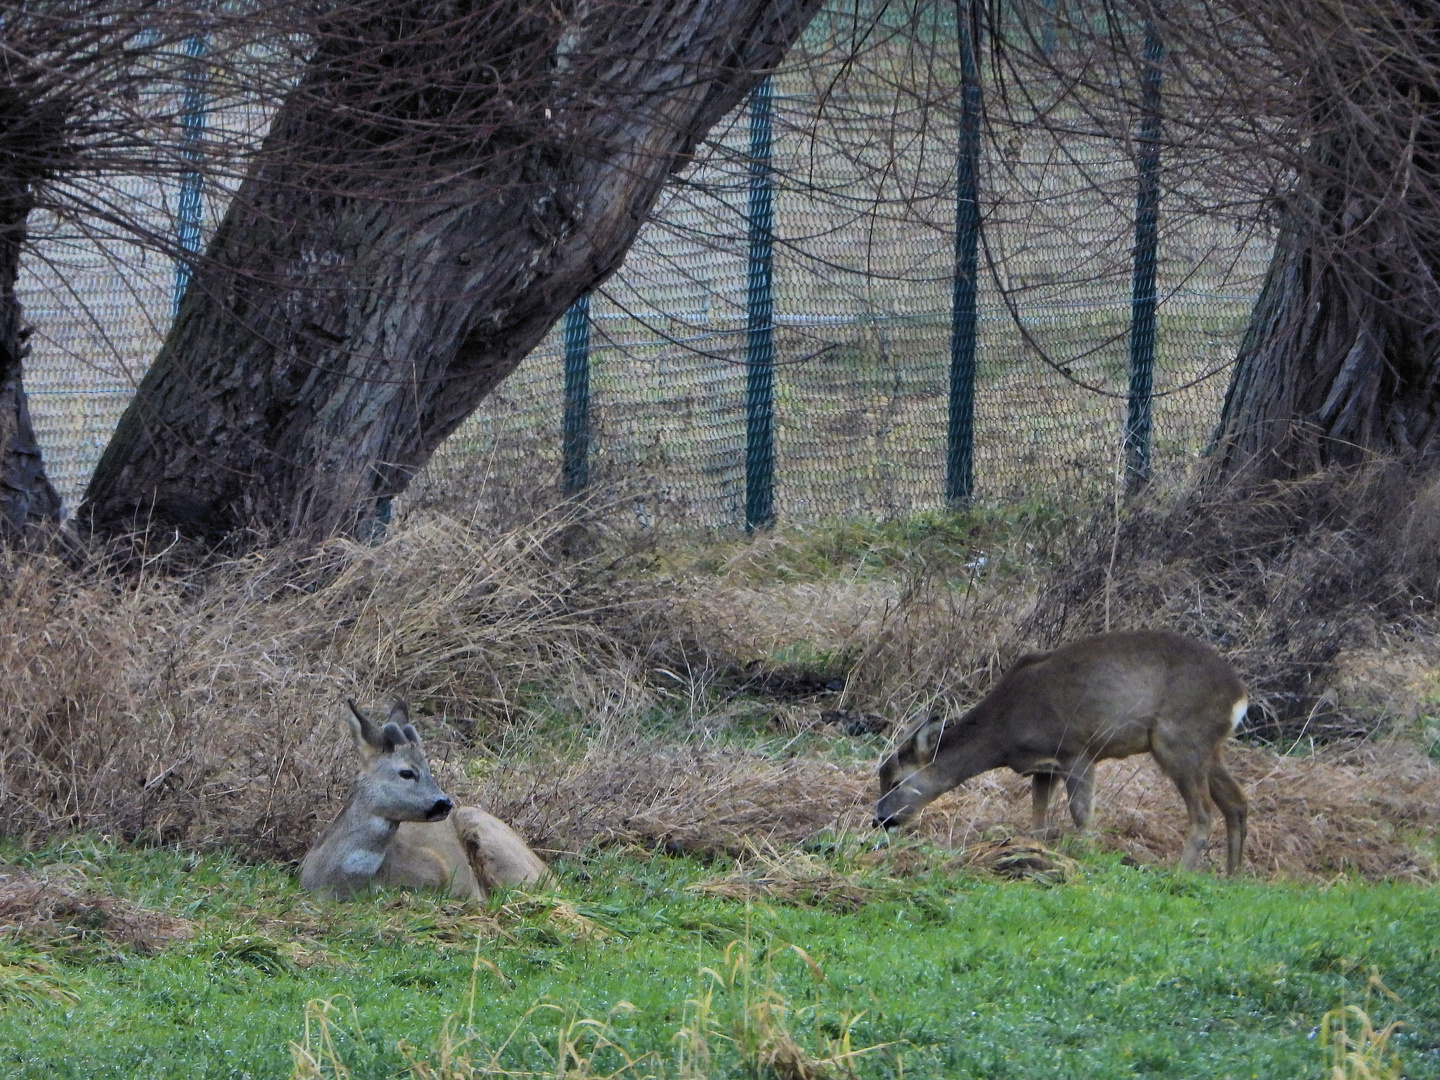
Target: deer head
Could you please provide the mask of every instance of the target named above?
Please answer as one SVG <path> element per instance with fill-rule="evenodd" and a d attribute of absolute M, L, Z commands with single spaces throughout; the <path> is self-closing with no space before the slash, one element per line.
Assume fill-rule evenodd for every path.
<path fill-rule="evenodd" d="M 436 821 L 444 819 L 455 805 L 433 779 L 416 729 L 410 724 L 406 705 L 398 702 L 392 707 L 384 725 L 377 725 L 362 714 L 352 701 L 347 701 L 350 713 L 347 718 L 361 763 L 352 796 L 359 809 L 391 821 Z"/>

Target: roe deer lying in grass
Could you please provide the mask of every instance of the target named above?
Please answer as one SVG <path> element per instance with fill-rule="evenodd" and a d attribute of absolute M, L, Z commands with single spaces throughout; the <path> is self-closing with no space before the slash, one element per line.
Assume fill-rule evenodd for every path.
<path fill-rule="evenodd" d="M 1004 766 L 1033 778 L 1033 827 L 1043 833 L 1052 788 L 1057 778 L 1064 778 L 1075 825 L 1084 830 L 1090 818 L 1095 762 L 1149 752 L 1178 788 L 1188 811 L 1189 828 L 1179 863 L 1193 871 L 1207 842 L 1211 825 L 1210 798 L 1219 806 L 1227 826 L 1227 872 L 1234 873 L 1241 865 L 1247 810 L 1246 797 L 1222 764 L 1222 745 L 1243 719 L 1247 706 L 1246 688 L 1230 667 L 1211 647 L 1170 632 L 1134 631 L 1091 636 L 1051 652 L 1022 656 L 983 700 L 957 720 L 933 715 L 907 735 L 879 767 L 880 793 L 874 824 L 888 828 L 908 822 L 935 798 L 978 773 Z"/>
<path fill-rule="evenodd" d="M 416 731 L 402 702 L 393 706 L 384 726 L 376 726 L 349 701 L 349 725 L 362 763 L 343 809 L 307 853 L 301 865 L 301 886 L 336 899 L 348 899 L 373 882 L 393 886 L 444 889 L 457 898 L 483 899 L 496 886 L 542 882 L 549 874 L 548 868 L 505 823 L 474 807 L 457 808 L 433 779 Z"/>

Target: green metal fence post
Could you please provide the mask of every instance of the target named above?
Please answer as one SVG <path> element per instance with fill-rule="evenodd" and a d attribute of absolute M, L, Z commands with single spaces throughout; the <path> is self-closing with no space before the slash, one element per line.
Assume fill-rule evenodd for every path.
<path fill-rule="evenodd" d="M 749 245 L 747 287 L 746 393 L 745 525 L 747 532 L 773 524 L 774 429 L 773 420 L 774 355 L 772 270 L 773 254 L 772 85 L 768 76 L 753 90 L 750 101 L 749 212 Z"/>
<path fill-rule="evenodd" d="M 1153 375 L 1156 340 L 1156 264 L 1158 237 L 1159 169 L 1159 143 L 1161 131 L 1161 78 L 1164 47 L 1152 19 L 1147 19 L 1142 53 L 1141 112 L 1136 211 L 1127 417 L 1124 435 L 1127 489 L 1133 491 L 1144 485 L 1151 477 Z"/>
<path fill-rule="evenodd" d="M 956 6 L 961 67 L 961 108 L 957 161 L 955 256 L 953 286 L 945 496 L 951 504 L 966 504 L 973 495 L 974 386 L 976 369 L 976 281 L 979 226 L 978 187 L 981 99 L 978 65 L 979 24 L 974 0 L 957 0 Z"/>
<path fill-rule="evenodd" d="M 588 484 L 588 455 L 590 435 L 589 340 L 590 319 L 589 315 L 590 299 L 587 293 L 579 297 L 566 312 L 563 326 L 564 362 L 562 449 L 562 489 L 567 493 L 577 492 Z"/>
<path fill-rule="evenodd" d="M 204 63 L 208 48 L 205 37 L 197 35 L 186 40 L 184 51 L 188 62 L 184 71 L 180 118 L 181 128 L 181 156 L 190 168 L 182 174 L 176 217 L 177 244 L 183 255 L 176 260 L 172 310 L 172 317 L 178 313 L 180 302 L 192 276 L 192 264 L 185 256 L 197 254 L 200 250 L 202 205 L 202 179 L 198 169 L 201 159 L 200 145 L 205 125 L 205 92 L 208 74 Z"/>
<path fill-rule="evenodd" d="M 1041 6 L 1043 10 L 1040 40 L 1042 53 L 1047 57 L 1053 55 L 1056 49 L 1057 41 L 1057 25 L 1058 19 L 1057 0 L 1041 0 Z"/>

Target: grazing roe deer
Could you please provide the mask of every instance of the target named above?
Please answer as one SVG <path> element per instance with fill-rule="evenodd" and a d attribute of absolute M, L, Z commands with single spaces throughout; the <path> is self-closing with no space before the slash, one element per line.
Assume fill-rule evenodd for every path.
<path fill-rule="evenodd" d="M 384 725 L 376 726 L 350 702 L 347 720 L 362 763 L 343 809 L 306 854 L 301 866 L 301 886 L 336 899 L 349 899 L 372 883 L 394 886 L 441 889 L 460 899 L 482 899 L 496 886 L 538 883 L 549 876 L 548 868 L 507 825 L 476 807 L 458 809 L 433 779 L 417 733 L 402 702 L 394 704 Z"/>
<path fill-rule="evenodd" d="M 905 737 L 879 767 L 880 793 L 874 824 L 888 828 L 908 822 L 934 799 L 976 774 L 1003 766 L 1032 777 L 1032 826 L 1043 834 L 1051 793 L 1057 777 L 1065 780 L 1071 815 L 1081 830 L 1090 820 L 1095 762 L 1149 752 L 1180 790 L 1190 822 L 1179 864 L 1194 870 L 1210 834 L 1212 797 L 1223 814 L 1227 829 L 1227 871 L 1234 874 L 1241 865 L 1248 807 L 1242 790 L 1222 765 L 1222 746 L 1244 717 L 1248 704 L 1245 686 L 1227 663 L 1209 646 L 1168 631 L 1133 631 L 1091 636 L 1051 652 L 1024 655 L 976 706 L 956 720 L 932 715 Z"/>

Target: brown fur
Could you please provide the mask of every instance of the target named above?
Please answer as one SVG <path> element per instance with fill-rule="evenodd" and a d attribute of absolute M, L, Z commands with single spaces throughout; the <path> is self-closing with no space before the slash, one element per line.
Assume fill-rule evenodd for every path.
<path fill-rule="evenodd" d="M 538 883 L 550 875 L 547 867 L 508 826 L 476 807 L 456 808 L 434 782 L 417 733 L 409 723 L 404 703 L 396 703 L 385 726 L 377 728 L 350 702 L 350 728 L 362 762 L 344 807 L 307 853 L 301 867 L 301 886 L 336 899 L 347 899 L 374 882 L 387 886 L 444 890 L 458 899 L 484 899 L 496 886 Z"/>
<path fill-rule="evenodd" d="M 1032 826 L 1044 834 L 1050 797 L 1056 780 L 1065 781 L 1073 820 L 1083 830 L 1090 820 L 1095 762 L 1149 752 L 1180 790 L 1190 820 L 1181 865 L 1194 870 L 1210 832 L 1212 799 L 1220 808 L 1227 824 L 1227 869 L 1233 874 L 1241 865 L 1247 814 L 1246 798 L 1223 765 L 1221 748 L 1245 710 L 1246 689 L 1227 663 L 1209 646 L 1170 632 L 1134 631 L 1088 637 L 1050 653 L 1025 655 L 978 705 L 956 720 L 933 715 L 913 730 L 881 765 L 876 823 L 891 826 L 908 822 L 935 798 L 978 773 L 1003 766 L 1032 777 Z"/>

